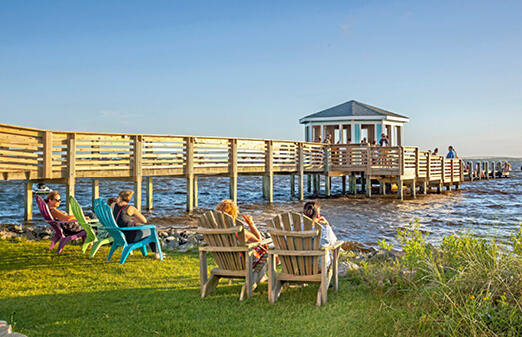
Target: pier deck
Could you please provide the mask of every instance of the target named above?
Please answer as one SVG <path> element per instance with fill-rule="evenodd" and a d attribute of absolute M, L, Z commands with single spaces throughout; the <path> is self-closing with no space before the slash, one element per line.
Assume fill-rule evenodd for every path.
<path fill-rule="evenodd" d="M 372 184 L 379 183 L 381 193 L 386 191 L 386 184 L 398 184 L 398 198 L 403 198 L 403 186 L 409 185 L 411 194 L 414 198 L 418 186 L 423 194 L 430 187 L 458 187 L 464 180 L 464 165 L 461 159 L 446 159 L 440 156 L 433 156 L 417 147 L 374 147 L 358 144 L 343 144 L 331 145 L 316 143 L 289 141 L 231 138 L 102 133 L 53 131 L 0 124 L 0 180 L 15 180 L 24 181 L 26 195 L 25 218 L 30 219 L 32 215 L 32 184 L 36 182 L 66 184 L 67 195 L 74 195 L 75 178 L 93 178 L 93 199 L 98 197 L 98 179 L 126 179 L 134 182 L 136 208 L 141 209 L 142 182 L 145 178 L 147 189 L 147 208 L 152 208 L 152 177 L 165 176 L 187 179 L 187 210 L 192 210 L 197 204 L 197 176 L 226 176 L 230 178 L 230 198 L 237 200 L 237 176 L 242 175 L 263 175 L 263 195 L 272 202 L 273 175 L 291 175 L 291 190 L 295 191 L 295 179 L 297 176 L 298 196 L 302 201 L 304 197 L 304 177 L 308 176 L 308 188 L 319 194 L 319 180 L 321 176 L 325 177 L 325 195 L 330 195 L 330 177 L 343 176 L 343 192 L 348 176 L 350 193 L 356 193 L 357 181 L 361 181 L 361 188 L 370 197 L 372 192 Z"/>

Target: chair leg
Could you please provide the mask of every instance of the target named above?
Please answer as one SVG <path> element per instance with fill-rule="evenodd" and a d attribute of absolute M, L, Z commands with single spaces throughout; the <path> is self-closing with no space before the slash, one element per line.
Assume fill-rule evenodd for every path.
<path fill-rule="evenodd" d="M 57 232 L 53 237 L 51 241 L 50 248 L 48 249 L 52 250 L 54 247 L 56 243 L 60 241 L 61 237 Z"/>
<path fill-rule="evenodd" d="M 221 278 L 215 275 L 211 275 L 210 279 L 202 286 L 201 292 L 202 298 L 203 298 L 210 294 L 217 286 L 219 282 L 220 279 Z"/>
<path fill-rule="evenodd" d="M 282 284 L 280 281 L 277 281 L 276 274 L 276 260 L 274 254 L 269 254 L 268 261 L 268 295 L 270 303 L 275 303 L 278 299 L 281 292 Z"/>
<path fill-rule="evenodd" d="M 70 241 L 70 240 L 67 236 L 66 238 L 62 238 L 59 243 L 58 247 L 57 254 L 60 254 L 63 250 L 64 247 L 66 243 Z"/>
<path fill-rule="evenodd" d="M 247 254 L 245 263 L 247 267 L 245 273 L 246 273 L 245 277 L 245 281 L 240 295 L 240 301 L 242 301 L 245 297 L 248 298 L 252 298 L 253 296 L 253 269 L 252 265 L 253 261 L 252 253 L 251 251 Z"/>
<path fill-rule="evenodd" d="M 95 242 L 92 247 L 91 250 L 90 254 L 90 258 L 93 258 L 101 246 L 102 246 L 111 242 L 112 242 L 112 238 L 107 238 L 100 241 L 100 240 Z"/>
<path fill-rule="evenodd" d="M 321 264 L 322 268 L 321 275 L 321 282 L 320 287 L 318 292 L 317 305 L 317 306 L 321 306 L 321 305 L 326 303 L 327 301 L 327 292 L 329 284 L 328 281 L 328 268 L 326 268 L 327 263 L 326 262 L 326 256 L 327 252 L 325 252 L 325 254 L 321 256 Z"/>
<path fill-rule="evenodd" d="M 86 241 L 85 239 L 82 247 L 82 253 L 83 255 L 86 251 L 89 245 L 91 245 L 96 241 L 94 240 L 98 241 L 94 238 L 88 238 Z"/>
<path fill-rule="evenodd" d="M 113 244 L 110 250 L 107 261 L 109 261 L 114 253 L 118 247 L 116 244 Z"/>
<path fill-rule="evenodd" d="M 146 245 L 144 245 L 140 247 L 141 252 L 143 256 L 147 256 L 147 249 Z"/>
<path fill-rule="evenodd" d="M 132 250 L 130 246 L 127 246 L 123 249 L 120 260 L 120 264 L 124 264 L 131 250 Z"/>

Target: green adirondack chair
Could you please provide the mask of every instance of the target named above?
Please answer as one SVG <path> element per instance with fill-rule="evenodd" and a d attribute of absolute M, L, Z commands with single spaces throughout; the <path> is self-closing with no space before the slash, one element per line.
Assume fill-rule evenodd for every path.
<path fill-rule="evenodd" d="M 101 224 L 97 220 L 91 221 L 87 220 L 84 215 L 81 207 L 77 201 L 73 196 L 69 196 L 69 203 L 70 203 L 73 215 L 75 216 L 78 222 L 86 232 L 87 236 L 84 243 L 82 247 L 82 253 L 85 253 L 89 245 L 92 244 L 92 246 L 89 257 L 92 259 L 101 246 L 109 243 L 113 242 L 113 239 Z M 93 227 L 98 227 L 98 234 L 94 231 Z"/>

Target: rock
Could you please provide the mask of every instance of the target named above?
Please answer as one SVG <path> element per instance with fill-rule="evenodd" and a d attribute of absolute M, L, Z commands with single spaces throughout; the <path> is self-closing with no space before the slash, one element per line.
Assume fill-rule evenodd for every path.
<path fill-rule="evenodd" d="M 356 264 L 352 262 L 342 262 L 344 263 L 340 263 L 338 267 L 338 275 L 345 277 L 349 271 L 355 271 L 359 269 L 359 266 Z"/>
<path fill-rule="evenodd" d="M 198 245 L 204 240 L 202 235 L 197 233 L 193 233 L 188 236 L 188 241 L 192 244 L 197 246 Z"/>
<path fill-rule="evenodd" d="M 40 238 L 42 240 L 50 240 L 51 238 L 51 236 L 49 235 L 41 235 Z"/>
<path fill-rule="evenodd" d="M 393 250 L 379 250 L 371 254 L 372 255 L 368 258 L 372 260 L 389 261 L 393 261 L 398 260 L 404 256 L 405 254 L 404 252 L 391 249 Z"/>
<path fill-rule="evenodd" d="M 19 234 L 23 234 L 24 232 L 23 227 L 22 229 L 22 225 L 12 225 L 8 227 L 9 231 Z"/>
<path fill-rule="evenodd" d="M 179 248 L 178 239 L 173 236 L 168 236 L 170 237 L 165 238 L 162 246 L 166 249 L 175 250 Z"/>
<path fill-rule="evenodd" d="M 35 234 L 31 231 L 27 231 L 25 234 L 28 240 L 35 240 L 37 238 Z"/>
<path fill-rule="evenodd" d="M 194 248 L 194 244 L 193 246 L 191 243 L 187 243 L 179 246 L 179 251 L 183 253 L 184 253 L 193 248 Z"/>
<path fill-rule="evenodd" d="M 44 227 L 36 230 L 35 231 L 40 238 L 43 238 L 45 236 L 51 236 L 53 235 L 53 231 L 49 228 L 48 227 Z"/>
<path fill-rule="evenodd" d="M 360 250 L 363 245 L 359 242 L 353 241 L 346 241 L 342 244 L 341 248 L 345 251 Z"/>
<path fill-rule="evenodd" d="M 7 231 L 2 233 L 0 239 L 4 240 L 7 239 L 11 239 L 20 238 L 20 234 L 19 234 L 12 232 Z"/>

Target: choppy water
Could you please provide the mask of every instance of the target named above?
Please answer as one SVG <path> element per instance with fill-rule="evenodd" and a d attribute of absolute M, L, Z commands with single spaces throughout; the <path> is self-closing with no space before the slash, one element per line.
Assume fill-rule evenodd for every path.
<path fill-rule="evenodd" d="M 460 231 L 470 231 L 478 236 L 506 240 L 522 221 L 522 160 L 516 161 L 510 160 L 513 167 L 510 178 L 469 182 L 462 185 L 459 191 L 444 191 L 440 194 L 432 193 L 412 199 L 407 194 L 404 200 L 398 200 L 394 194 L 385 196 L 375 195 L 370 199 L 362 195 L 356 196 L 341 196 L 341 178 L 334 178 L 332 184 L 332 198 L 319 198 L 323 215 L 327 218 L 340 239 L 360 242 L 366 246 L 375 246 L 378 240 L 385 239 L 394 243 L 397 228 L 403 227 L 418 218 L 422 229 L 429 234 L 428 240 L 435 243 L 439 242 L 443 236 Z M 150 212 L 144 212 L 150 223 L 161 225 L 172 225 L 178 227 L 196 227 L 199 216 L 208 209 L 212 209 L 219 201 L 228 197 L 228 178 L 210 177 L 199 177 L 199 208 L 191 214 L 185 213 L 185 179 L 176 178 L 154 178 L 154 209 Z M 238 197 L 240 210 L 253 216 L 255 222 L 263 228 L 267 220 L 279 213 L 290 211 L 301 211 L 303 203 L 290 196 L 290 177 L 275 176 L 274 181 L 274 204 L 268 204 L 262 197 L 262 183 L 260 177 L 239 177 L 238 188 Z M 24 197 L 22 184 L 18 182 L 0 182 L 0 223 L 20 223 L 23 218 Z M 116 195 L 122 189 L 132 189 L 132 183 L 116 181 L 100 181 L 100 196 L 105 199 Z M 89 179 L 78 179 L 76 187 L 76 197 L 85 209 L 90 209 L 91 197 L 91 183 Z M 63 185 L 47 185 L 51 188 L 60 191 L 65 197 L 65 189 Z M 43 222 L 34 204 L 34 218 L 36 222 Z M 305 195 L 308 200 L 314 196 Z"/>

